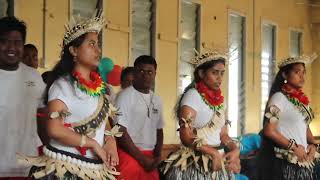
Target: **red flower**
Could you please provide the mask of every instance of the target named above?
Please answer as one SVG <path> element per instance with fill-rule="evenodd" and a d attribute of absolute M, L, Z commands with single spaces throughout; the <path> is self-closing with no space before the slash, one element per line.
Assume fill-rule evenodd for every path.
<path fill-rule="evenodd" d="M 295 99 L 301 103 L 307 106 L 309 104 L 309 100 L 307 96 L 303 93 L 301 89 L 298 89 L 294 88 L 287 84 L 284 84 L 282 87 L 282 91 L 286 94 L 291 98 Z"/>
<path fill-rule="evenodd" d="M 73 75 L 84 88 L 95 91 L 97 90 L 97 88 L 102 86 L 102 80 L 100 74 L 94 71 L 90 72 L 90 77 L 91 81 L 88 81 L 86 80 L 82 77 L 80 72 L 76 71 L 75 72 L 74 70 Z"/>
<path fill-rule="evenodd" d="M 213 106 L 218 106 L 222 104 L 224 100 L 224 97 L 223 97 L 220 89 L 216 90 L 212 90 L 207 87 L 203 82 L 200 82 L 196 84 L 196 88 L 199 93 Z"/>

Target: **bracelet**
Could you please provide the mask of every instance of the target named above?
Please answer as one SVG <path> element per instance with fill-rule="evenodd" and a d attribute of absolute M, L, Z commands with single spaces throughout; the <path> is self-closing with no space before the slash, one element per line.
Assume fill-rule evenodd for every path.
<path fill-rule="evenodd" d="M 287 147 L 288 150 L 290 150 L 296 145 L 296 141 L 293 139 L 289 139 L 289 143 Z"/>
<path fill-rule="evenodd" d="M 198 137 L 199 136 L 196 136 L 193 142 L 193 144 L 195 144 L 196 151 L 197 150 L 199 150 L 204 144 L 205 143 L 203 139 Z"/>
<path fill-rule="evenodd" d="M 120 131 L 120 126 L 116 125 L 110 130 L 111 131 L 105 130 L 104 135 L 114 137 L 121 137 L 123 133 L 123 132 Z"/>
<path fill-rule="evenodd" d="M 314 145 L 316 149 L 316 151 L 320 152 L 320 144 L 312 143 L 308 144 L 310 145 Z"/>
<path fill-rule="evenodd" d="M 71 113 L 67 111 L 63 110 L 64 111 L 57 111 L 49 113 L 49 117 L 52 119 L 58 118 L 62 118 L 62 119 L 66 118 L 66 117 L 71 115 Z"/>
<path fill-rule="evenodd" d="M 86 143 L 86 139 L 87 141 L 86 136 L 87 135 L 81 135 L 81 138 L 79 147 L 83 147 Z"/>
<path fill-rule="evenodd" d="M 226 147 L 227 146 L 229 145 L 229 144 L 233 142 L 233 141 L 234 140 L 230 139 L 228 140 L 224 143 Z"/>

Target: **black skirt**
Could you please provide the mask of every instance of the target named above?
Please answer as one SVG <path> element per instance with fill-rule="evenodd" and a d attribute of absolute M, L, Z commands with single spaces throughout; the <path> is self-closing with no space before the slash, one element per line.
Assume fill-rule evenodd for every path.
<path fill-rule="evenodd" d="M 273 180 L 317 180 L 317 178 L 314 172 L 314 169 L 312 168 L 300 167 L 299 165 L 290 163 L 286 160 L 277 158 L 275 158 L 274 163 L 273 170 L 272 174 Z"/>
<path fill-rule="evenodd" d="M 55 175 L 55 172 L 53 172 L 41 178 L 36 179 L 38 180 L 81 180 L 83 179 L 74 174 L 71 174 L 71 173 L 67 171 L 64 175 L 64 177 L 60 178 Z M 35 179 L 32 175 L 33 174 L 42 170 L 46 168 L 44 167 L 42 167 L 32 166 L 29 173 L 29 177 L 32 177 L 30 178 Z"/>

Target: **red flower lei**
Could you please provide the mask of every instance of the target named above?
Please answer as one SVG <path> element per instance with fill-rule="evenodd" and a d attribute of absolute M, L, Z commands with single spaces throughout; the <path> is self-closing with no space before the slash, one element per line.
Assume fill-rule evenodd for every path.
<path fill-rule="evenodd" d="M 291 102 L 295 104 L 294 102 L 300 103 L 305 105 L 306 106 L 310 105 L 309 104 L 309 100 L 307 96 L 301 91 L 303 90 L 297 89 L 296 89 L 287 84 L 284 84 L 282 87 L 282 91 L 286 94 Z"/>
<path fill-rule="evenodd" d="M 105 86 L 99 73 L 98 73 L 94 71 L 90 72 L 90 77 L 91 81 L 88 81 L 83 78 L 80 72 L 76 71 L 75 70 L 72 74 L 75 79 L 77 80 L 78 84 L 78 88 L 84 92 L 91 96 L 98 96 L 105 92 Z"/>
<path fill-rule="evenodd" d="M 219 110 L 223 107 L 224 97 L 223 97 L 220 89 L 216 90 L 213 90 L 209 89 L 202 81 L 198 83 L 197 83 L 195 87 L 203 99 L 206 103 L 206 104 L 210 106 L 210 108 L 215 110 Z"/>

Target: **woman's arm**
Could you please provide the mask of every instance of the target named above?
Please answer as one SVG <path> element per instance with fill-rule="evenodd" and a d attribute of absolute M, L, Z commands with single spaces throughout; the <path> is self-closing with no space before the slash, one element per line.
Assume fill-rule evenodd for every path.
<path fill-rule="evenodd" d="M 181 107 L 179 124 L 180 126 L 179 130 L 181 142 L 186 146 L 190 148 L 194 149 L 210 156 L 211 156 L 214 162 L 213 165 L 213 170 L 217 170 L 221 169 L 221 163 L 222 157 L 218 151 L 214 148 L 207 145 L 204 145 L 195 143 L 196 138 L 196 134 L 191 126 L 191 122 L 193 118 L 194 120 L 196 116 L 196 111 L 190 107 L 185 105 Z M 183 118 L 184 120 L 181 119 Z"/>
<path fill-rule="evenodd" d="M 226 168 L 231 171 L 237 173 L 239 173 L 241 168 L 240 163 L 240 151 L 235 142 L 229 137 L 228 132 L 228 126 L 226 125 L 224 125 L 221 130 L 220 135 L 220 139 L 222 144 L 228 148 L 229 152 L 227 152 L 224 156 L 224 157 L 226 161 Z"/>
<path fill-rule="evenodd" d="M 266 124 L 263 131 L 264 135 L 270 139 L 277 144 L 286 149 L 289 145 L 290 144 L 290 140 L 283 136 L 277 129 L 277 123 L 270 123 L 270 122 Z"/>
<path fill-rule="evenodd" d="M 105 144 L 103 145 L 103 149 L 104 149 L 107 155 L 106 157 L 107 159 L 107 163 L 108 163 L 112 166 L 117 166 L 119 163 L 119 159 L 117 150 L 117 146 L 115 138 L 113 135 L 106 135 L 105 133 L 104 140 L 105 140 Z M 111 131 L 112 127 L 110 122 L 109 119 L 108 119 L 106 123 L 105 130 L 106 131 Z"/>
<path fill-rule="evenodd" d="M 310 129 L 310 127 L 308 127 L 307 130 L 307 143 L 308 141 L 307 152 L 308 158 L 309 160 L 313 160 L 318 147 L 318 145 Z"/>
<path fill-rule="evenodd" d="M 274 142 L 279 145 L 285 149 L 292 149 L 297 156 L 299 161 L 302 162 L 306 160 L 307 160 L 307 155 L 303 146 L 301 145 L 297 145 L 295 144 L 290 147 L 289 147 L 291 142 L 290 141 L 290 140 L 283 136 L 277 129 L 277 123 L 275 122 L 267 122 L 265 126 L 263 131 L 264 135 L 270 139 Z"/>
<path fill-rule="evenodd" d="M 105 163 L 107 163 L 106 156 L 105 152 L 97 142 L 93 139 L 86 136 L 83 136 L 64 126 L 63 122 L 63 118 L 61 116 L 53 118 L 50 118 L 50 114 L 54 112 L 65 112 L 68 110 L 66 106 L 62 101 L 58 100 L 54 100 L 49 102 L 48 106 L 49 116 L 48 125 L 47 123 L 48 136 L 52 139 L 53 139 L 62 144 L 69 146 L 77 147 L 79 146 L 87 148 L 91 148 Z"/>
<path fill-rule="evenodd" d="M 234 141 L 229 137 L 228 133 L 228 129 L 227 125 L 224 125 L 222 129 L 221 128 L 220 137 L 221 143 L 227 147 L 230 151 L 236 150 L 240 150 L 239 149 Z"/>

